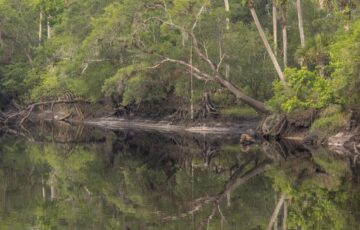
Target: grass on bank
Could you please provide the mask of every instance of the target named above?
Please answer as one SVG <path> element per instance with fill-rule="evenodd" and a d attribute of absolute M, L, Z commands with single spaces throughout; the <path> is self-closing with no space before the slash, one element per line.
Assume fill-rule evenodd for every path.
<path fill-rule="evenodd" d="M 253 109 L 249 107 L 242 107 L 236 106 L 238 107 L 234 107 L 224 108 L 220 110 L 220 116 L 224 118 L 231 118 L 235 119 L 248 118 L 254 118 L 258 116 L 258 113 Z"/>
<path fill-rule="evenodd" d="M 340 106 L 335 105 L 331 105 L 323 111 L 321 113 L 319 118 L 314 121 L 311 127 L 310 131 L 316 133 L 321 137 L 325 137 L 335 133 L 341 130 L 347 126 L 348 120 L 348 114 L 346 114 Z"/>

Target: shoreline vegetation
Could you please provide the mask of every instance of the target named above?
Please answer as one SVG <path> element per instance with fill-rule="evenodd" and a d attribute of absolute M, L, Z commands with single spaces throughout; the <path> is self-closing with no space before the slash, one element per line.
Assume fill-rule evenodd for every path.
<path fill-rule="evenodd" d="M 120 118 L 132 118 L 157 122 L 145 122 L 143 126 L 161 126 L 165 122 L 187 127 L 205 125 L 206 129 L 230 130 L 241 129 L 244 121 L 251 130 L 246 133 L 253 143 L 255 138 L 299 140 L 307 144 L 323 144 L 345 146 L 358 151 L 360 137 L 360 49 L 360 17 L 358 1 L 348 0 L 315 1 L 311 0 L 285 1 L 264 1 L 248 0 L 231 3 L 220 0 L 211 1 L 199 0 L 192 1 L 170 0 L 160 1 L 126 0 L 122 1 L 110 0 L 56 0 L 52 1 L 36 0 L 5 0 L 0 3 L 0 122 L 3 126 L 12 123 L 20 126 L 35 117 L 65 121 L 111 122 L 109 116 Z M 255 120 L 261 121 L 257 127 L 252 127 Z"/>
<path fill-rule="evenodd" d="M 38 103 L 25 107 L 25 111 L 9 112 L 3 115 L 2 123 L 11 127 L 15 124 L 22 126 L 22 123 L 42 121 L 59 121 L 76 124 L 93 126 L 111 130 L 130 129 L 148 131 L 158 131 L 162 132 L 217 135 L 247 135 L 244 137 L 240 138 L 240 143 L 244 145 L 259 143 L 269 140 L 283 140 L 311 146 L 325 146 L 333 148 L 342 148 L 358 155 L 360 147 L 359 120 L 359 111 L 353 110 L 346 114 L 341 112 L 338 106 L 321 111 L 308 110 L 290 114 L 274 114 L 267 116 L 259 116 L 254 113 L 248 108 L 241 110 L 237 108 L 225 110 L 227 115 L 220 115 L 217 117 L 203 118 L 198 120 L 182 119 L 176 119 L 172 116 L 151 118 L 141 115 L 144 111 L 139 115 L 134 111 L 130 111 L 126 114 L 118 115 L 118 111 L 114 111 L 111 105 L 107 105 L 103 103 L 97 104 L 81 101 L 58 101 L 54 102 L 46 102 Z M 229 111 L 235 111 L 231 115 Z M 81 114 L 77 113 L 82 110 Z M 100 110 L 101 112 L 95 113 Z"/>

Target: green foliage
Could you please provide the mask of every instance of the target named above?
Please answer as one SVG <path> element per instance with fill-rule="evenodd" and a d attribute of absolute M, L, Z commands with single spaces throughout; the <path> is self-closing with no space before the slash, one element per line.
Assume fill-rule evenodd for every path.
<path fill-rule="evenodd" d="M 335 101 L 330 81 L 324 78 L 319 76 L 315 73 L 303 68 L 300 70 L 292 68 L 287 68 L 285 74 L 288 84 L 286 85 L 279 81 L 275 82 L 273 86 L 275 96 L 269 101 L 269 105 L 276 110 L 281 110 L 287 112 L 291 112 L 298 109 L 309 109 L 307 108 L 318 109 L 323 108 L 327 106 L 331 103 Z"/>
<path fill-rule="evenodd" d="M 300 61 L 307 66 L 308 70 L 287 69 L 288 89 L 279 83 L 274 83 L 274 87 L 269 87 L 277 78 L 274 68 L 263 45 L 248 9 L 247 1 L 230 2 L 231 12 L 224 12 L 224 3 L 220 1 L 197 0 L 189 1 L 126 0 L 122 1 L 108 0 L 78 0 L 74 1 L 52 0 L 1 0 L 0 5 L 0 28 L 1 32 L 0 45 L 0 76 L 1 94 L 5 99 L 11 95 L 23 100 L 27 99 L 36 100 L 40 98 L 61 96 L 65 91 L 73 91 L 77 96 L 93 101 L 110 96 L 120 98 L 122 104 L 138 104 L 143 102 L 162 103 L 173 103 L 175 97 L 178 105 L 169 106 L 187 105 L 190 101 L 190 70 L 185 64 L 168 62 L 157 65 L 164 57 L 190 63 L 191 52 L 193 66 L 210 75 L 214 73 L 211 67 L 198 55 L 188 31 L 193 30 L 199 50 L 215 64 L 220 64 L 218 70 L 223 78 L 228 74 L 227 79 L 246 94 L 261 101 L 272 99 L 269 103 L 275 110 L 288 112 L 299 109 L 316 108 L 324 108 L 330 103 L 341 103 L 347 105 L 359 104 L 358 98 L 359 78 L 358 58 L 359 28 L 357 4 L 350 2 L 327 1 L 323 10 L 316 1 L 302 0 L 306 47 L 300 49 L 296 5 L 291 1 L 278 1 L 286 7 L 287 17 L 289 66 L 296 67 Z M 218 82 L 206 81 L 196 79 L 193 84 L 195 108 L 201 107 L 201 98 L 205 92 L 211 92 L 215 102 L 225 108 L 237 106 L 238 100 L 233 96 L 225 95 Z M 266 1 L 254 1 L 254 7 L 270 43 L 272 39 L 272 25 L 271 4 Z M 51 29 L 51 38 L 46 39 L 47 21 Z M 343 27 L 346 23 L 351 27 L 347 33 Z M 345 18 L 351 10 L 353 18 Z M 39 25 L 40 12 L 44 20 Z M 280 61 L 282 52 L 276 50 Z M 199 11 L 203 6 L 203 10 L 199 16 Z M 40 43 L 39 34 L 43 35 Z"/>
<path fill-rule="evenodd" d="M 30 70 L 30 66 L 25 63 L 19 62 L 17 63 L 0 67 L 0 75 L 4 76 L 2 79 L 2 86 L 8 90 L 9 91 L 16 92 L 22 95 L 26 93 L 28 89 L 27 88 L 26 79 L 25 79 L 27 75 Z"/>
<path fill-rule="evenodd" d="M 38 9 L 48 17 L 49 22 L 52 25 L 59 22 L 61 19 L 61 13 L 63 13 L 65 5 L 64 4 L 65 1 L 63 0 L 32 0 L 31 3 L 34 7 L 36 9 Z"/>
<path fill-rule="evenodd" d="M 68 88 L 77 95 L 81 97 L 86 98 L 92 101 L 96 101 L 100 99 L 104 96 L 100 87 L 99 86 L 103 85 L 107 78 L 113 75 L 116 70 L 112 64 L 107 62 L 97 63 L 93 64 L 87 68 L 87 70 L 80 78 L 68 79 L 67 83 L 69 84 L 67 88 Z"/>
<path fill-rule="evenodd" d="M 329 135 L 338 131 L 347 126 L 348 122 L 348 115 L 343 112 L 341 108 L 338 108 L 334 106 L 330 106 L 330 107 L 321 112 L 320 117 L 313 122 L 311 126 L 311 131 L 314 132 L 321 134 L 321 136 L 325 135 Z"/>
<path fill-rule="evenodd" d="M 57 96 L 63 94 L 66 90 L 66 83 L 63 75 L 58 67 L 53 67 L 49 66 L 46 70 L 45 72 L 41 73 L 40 77 L 39 78 L 40 83 L 33 88 L 31 92 L 31 99 L 37 100 L 38 98 L 45 97 L 52 97 Z"/>
<path fill-rule="evenodd" d="M 242 118 L 253 118 L 258 116 L 257 112 L 253 109 L 249 107 L 243 107 L 238 106 L 234 107 L 226 108 L 220 110 L 220 115 L 223 117 Z"/>
<path fill-rule="evenodd" d="M 332 87 L 334 87 L 336 93 L 341 99 L 345 104 L 355 105 L 360 103 L 360 54 L 360 20 L 358 19 L 352 26 L 350 32 L 344 32 L 340 33 L 336 39 L 335 43 L 331 45 L 330 51 L 331 59 L 331 65 L 334 70 L 331 76 L 333 77 Z"/>
<path fill-rule="evenodd" d="M 298 159 L 289 160 L 285 164 L 268 171 L 266 175 L 270 177 L 273 181 L 274 189 L 285 194 L 287 199 L 289 214 L 288 212 L 287 227 L 294 230 L 300 226 L 303 229 L 357 229 L 357 224 L 352 217 L 348 216 L 348 205 L 360 201 L 351 197 L 357 193 L 347 191 L 347 184 L 346 179 L 351 173 L 346 160 L 326 149 L 319 148 L 313 151 L 311 161 L 314 161 L 317 166 L 321 168 L 325 172 L 319 173 L 313 171 L 314 163 L 307 163 Z"/>

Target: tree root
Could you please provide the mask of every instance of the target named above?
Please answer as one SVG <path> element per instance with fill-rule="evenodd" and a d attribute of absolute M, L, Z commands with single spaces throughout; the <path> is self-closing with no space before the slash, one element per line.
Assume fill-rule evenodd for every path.
<path fill-rule="evenodd" d="M 86 103 L 90 103 L 82 100 L 53 100 L 55 101 L 51 101 L 39 102 L 31 104 L 25 107 L 25 109 L 20 110 L 17 112 L 6 115 L 4 114 L 0 115 L 0 122 L 2 118 L 3 115 L 5 118 L 3 122 L 5 125 L 9 123 L 9 121 L 15 118 L 17 118 L 17 123 L 21 125 L 22 124 L 30 117 L 33 111 L 36 107 L 47 105 L 51 105 L 52 111 L 55 104 L 67 104 Z M 79 115 L 83 120 L 82 112 L 80 116 L 79 108 L 77 107 L 76 106 L 76 110 Z"/>

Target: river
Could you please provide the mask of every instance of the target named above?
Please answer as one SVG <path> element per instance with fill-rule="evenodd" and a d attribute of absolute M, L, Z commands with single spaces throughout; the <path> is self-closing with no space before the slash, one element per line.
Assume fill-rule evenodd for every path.
<path fill-rule="evenodd" d="M 360 211 L 359 160 L 351 154 L 337 152 L 322 148 L 311 148 L 289 143 L 267 142 L 246 147 L 239 145 L 239 134 L 195 134 L 125 128 L 123 129 L 107 130 L 90 126 L 81 126 L 62 123 L 43 123 L 29 127 L 9 130 L 1 134 L 0 141 L 0 229 L 139 229 L 242 229 L 247 230 L 268 229 L 359 229 L 360 223 Z"/>

